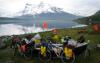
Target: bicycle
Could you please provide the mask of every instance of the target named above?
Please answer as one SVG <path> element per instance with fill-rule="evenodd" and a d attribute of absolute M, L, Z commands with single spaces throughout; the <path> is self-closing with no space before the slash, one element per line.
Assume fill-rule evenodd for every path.
<path fill-rule="evenodd" d="M 69 62 L 69 63 L 73 63 L 75 59 L 74 53 L 73 56 L 70 58 L 66 57 L 65 53 L 63 49 L 62 44 L 56 44 L 48 43 L 50 44 L 46 43 L 48 44 L 42 45 L 40 46 L 45 48 L 45 50 L 43 50 L 45 51 L 41 50 L 41 49 L 40 47 L 39 57 L 40 61 L 44 63 L 46 63 L 52 59 L 56 57 L 61 59 L 62 63 Z M 41 54 L 41 52 L 43 52 L 45 53 L 43 54 Z"/>
<path fill-rule="evenodd" d="M 34 48 L 34 43 L 32 42 L 28 44 L 26 44 L 26 41 L 22 40 L 20 42 L 16 42 L 12 49 L 13 49 L 13 55 L 16 56 L 21 56 L 25 58 L 25 59 L 29 59 L 33 57 L 32 56 Z M 24 51 L 23 52 L 23 50 L 24 50 Z"/>

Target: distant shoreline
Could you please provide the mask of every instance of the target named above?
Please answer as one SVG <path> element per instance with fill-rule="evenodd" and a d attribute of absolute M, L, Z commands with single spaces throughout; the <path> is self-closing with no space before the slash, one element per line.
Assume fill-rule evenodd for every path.
<path fill-rule="evenodd" d="M 30 34 L 41 33 L 45 32 L 49 32 L 54 28 L 47 30 L 43 30 L 39 32 L 35 32 L 31 33 L 33 32 L 29 33 L 17 34 L 8 35 L 0 36 L 0 37 L 4 37 L 8 36 L 19 35 L 17 36 L 22 35 Z M 88 25 L 76 25 L 78 26 L 73 26 L 70 28 L 56 28 L 57 30 L 68 29 L 76 29 L 86 27 Z"/>

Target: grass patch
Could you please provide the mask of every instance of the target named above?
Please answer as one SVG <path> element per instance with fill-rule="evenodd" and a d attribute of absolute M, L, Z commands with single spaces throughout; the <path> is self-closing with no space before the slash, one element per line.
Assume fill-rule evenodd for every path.
<path fill-rule="evenodd" d="M 85 36 L 86 40 L 90 40 L 89 48 L 91 48 L 91 56 L 86 58 L 82 57 L 84 56 L 79 56 L 76 61 L 75 63 L 96 63 L 100 62 L 99 58 L 100 60 L 100 50 L 96 50 L 95 47 L 96 44 L 99 43 L 100 43 L 100 34 L 91 34 L 83 33 Z M 41 63 L 37 57 L 34 57 L 30 60 L 25 59 L 20 57 L 15 56 L 15 58 L 12 54 L 12 50 L 8 47 L 6 49 L 0 50 L 0 63 L 6 63 L 8 61 L 14 61 L 14 63 Z M 62 37 L 68 35 L 70 35 L 73 39 L 77 40 L 77 38 L 81 35 L 77 33 L 79 32 L 78 31 L 81 29 L 58 29 L 58 34 Z M 46 36 L 50 36 L 53 34 L 49 31 L 45 32 L 40 32 L 40 34 L 44 39 Z M 11 43 L 11 39 L 10 39 L 6 42 L 5 42 L 9 47 Z M 60 60 L 61 59 L 57 59 L 56 61 L 55 59 L 55 62 L 56 63 L 61 63 Z M 18 35 L 21 37 L 24 37 L 26 34 L 22 35 Z M 54 61 L 51 61 L 51 63 L 53 63 Z M 33 33 L 30 34 L 35 35 Z"/>

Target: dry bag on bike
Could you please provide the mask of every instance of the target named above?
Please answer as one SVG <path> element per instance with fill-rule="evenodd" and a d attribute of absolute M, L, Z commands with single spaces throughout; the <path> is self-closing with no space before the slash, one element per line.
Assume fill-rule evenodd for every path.
<path fill-rule="evenodd" d="M 73 53 L 71 48 L 65 47 L 64 50 L 65 56 L 69 58 L 71 58 L 73 54 Z"/>

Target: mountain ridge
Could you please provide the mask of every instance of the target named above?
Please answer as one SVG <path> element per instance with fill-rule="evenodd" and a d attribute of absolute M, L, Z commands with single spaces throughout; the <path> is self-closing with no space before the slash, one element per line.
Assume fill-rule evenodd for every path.
<path fill-rule="evenodd" d="M 76 19 L 75 21 L 81 24 L 85 24 L 94 23 L 100 23 L 100 10 L 98 11 L 94 14 L 94 15 L 82 18 Z"/>
<path fill-rule="evenodd" d="M 15 21 L 21 22 L 24 21 L 22 22 L 27 21 L 35 21 L 33 20 L 38 21 L 44 21 L 53 20 L 61 22 L 62 21 L 66 22 L 67 21 L 71 21 L 71 22 L 75 19 L 82 17 L 83 16 L 77 16 L 64 11 L 63 10 L 62 8 L 58 8 L 47 4 L 41 3 L 40 4 L 35 6 L 36 5 L 29 4 L 27 3 L 23 11 L 18 12 L 19 15 L 20 13 L 20 15 L 12 17 L 0 17 L 0 21 L 2 21 L 2 22 L 7 20 L 7 22 L 12 21 L 10 22 Z"/>
<path fill-rule="evenodd" d="M 4 17 L 0 17 L 1 20 L 8 20 L 21 19 L 19 20 L 23 19 L 27 19 L 25 20 L 32 19 L 30 20 L 34 19 L 38 20 L 36 19 L 45 20 L 58 20 L 56 19 L 63 20 L 73 20 L 81 17 L 82 16 L 77 16 L 72 14 L 61 11 L 59 12 L 51 13 L 53 12 L 42 13 L 34 15 L 28 14 L 20 16 L 14 17 L 15 18 Z"/>

